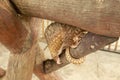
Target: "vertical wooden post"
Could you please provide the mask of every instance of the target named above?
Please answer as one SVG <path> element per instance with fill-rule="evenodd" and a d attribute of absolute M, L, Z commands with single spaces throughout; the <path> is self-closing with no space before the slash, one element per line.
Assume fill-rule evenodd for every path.
<path fill-rule="evenodd" d="M 5 78 L 3 79 L 6 80 L 30 80 L 32 76 L 34 64 L 35 58 L 36 39 L 36 34 L 37 36 L 35 29 L 36 28 L 31 25 L 31 19 L 30 19 L 27 21 L 23 21 L 23 23 L 22 22 L 18 15 L 16 14 L 10 10 L 10 6 L 12 8 L 10 5 L 8 0 L 2 0 L 4 1 L 0 1 L 0 42 L 4 45 L 9 49 L 11 53 L 10 55 L 8 67 Z M 24 26 L 23 24 L 24 23 Z"/>
<path fill-rule="evenodd" d="M 9 62 L 8 67 L 6 74 L 5 80 L 31 80 L 34 66 L 36 51 L 35 52 L 36 48 L 36 44 L 37 44 L 36 38 L 36 34 L 35 27 L 31 26 L 31 22 L 32 24 L 31 20 L 29 20 L 25 22 L 24 20 L 24 24 L 29 24 L 25 26 L 30 30 L 27 31 L 30 31 L 27 37 L 26 38 L 25 43 L 24 41 L 23 48 L 20 50 L 22 50 L 20 54 L 10 54 Z"/>

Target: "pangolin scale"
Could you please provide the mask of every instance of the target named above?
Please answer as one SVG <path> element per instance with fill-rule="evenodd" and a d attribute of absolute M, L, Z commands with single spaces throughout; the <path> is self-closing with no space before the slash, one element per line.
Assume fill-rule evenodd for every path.
<path fill-rule="evenodd" d="M 77 27 L 65 24 L 55 22 L 55 23 L 50 24 L 46 29 L 45 32 L 45 36 L 48 46 L 49 49 L 51 54 L 52 58 L 56 61 L 60 59 L 59 58 L 60 53 L 61 55 L 62 50 L 66 49 L 65 55 L 66 53 L 66 58 L 70 63 L 79 64 L 83 62 L 84 61 L 84 57 L 77 59 L 73 58 L 70 54 L 69 52 L 69 48 L 75 48 L 79 45 L 81 38 L 85 36 L 87 33 L 88 32 Z M 59 65 L 59 62 L 60 61 L 58 61 L 58 63 Z"/>

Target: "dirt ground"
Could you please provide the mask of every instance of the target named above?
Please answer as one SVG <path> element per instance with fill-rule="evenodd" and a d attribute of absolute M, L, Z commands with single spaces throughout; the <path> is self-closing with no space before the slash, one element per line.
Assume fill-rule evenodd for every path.
<path fill-rule="evenodd" d="M 61 76 L 62 76 L 63 80 L 120 80 L 120 54 L 115 54 L 108 52 L 98 51 L 94 53 L 89 55 L 86 58 L 86 60 L 83 64 L 79 65 L 75 65 L 71 64 L 63 68 L 58 71 Z"/>
<path fill-rule="evenodd" d="M 87 56 L 85 61 L 84 63 L 80 65 L 76 65 L 70 64 L 62 68 L 57 71 L 56 72 L 61 76 L 63 80 L 120 80 L 120 54 L 113 53 L 101 51 L 96 51 L 98 52 L 95 52 Z M 7 67 L 9 55 L 9 51 L 8 50 L 3 47 L 5 46 L 0 45 L 0 67 L 4 68 L 5 70 Z M 31 80 L 40 80 L 38 79 L 33 74 L 33 79 Z"/>

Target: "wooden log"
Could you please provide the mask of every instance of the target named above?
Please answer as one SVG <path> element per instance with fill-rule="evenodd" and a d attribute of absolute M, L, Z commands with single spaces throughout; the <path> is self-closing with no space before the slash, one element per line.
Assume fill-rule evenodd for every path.
<path fill-rule="evenodd" d="M 25 19 L 24 21 L 24 24 L 29 24 L 27 25 L 26 25 L 30 32 L 28 36 L 27 37 L 26 42 L 25 40 L 25 45 L 23 45 L 23 46 L 26 51 L 26 47 L 30 49 L 27 49 L 27 51 L 21 54 L 10 54 L 9 62 L 8 67 L 5 78 L 5 80 L 31 80 L 34 66 L 35 62 L 36 50 L 37 40 L 36 42 L 37 33 L 35 27 L 36 29 L 36 27 L 32 25 L 32 22 L 30 18 L 27 18 L 25 23 Z"/>
<path fill-rule="evenodd" d="M 100 49 L 106 45 L 111 43 L 119 39 L 117 38 L 108 37 L 97 35 L 92 33 L 88 33 L 82 40 L 78 47 L 75 49 L 70 49 L 70 51 L 71 55 L 75 58 L 79 58 L 87 55 L 91 53 L 91 52 L 98 51 L 96 50 Z M 43 65 L 42 66 L 44 67 L 40 67 L 44 70 L 45 73 L 49 73 L 54 71 L 70 63 L 66 60 L 64 53 L 63 51 L 63 53 L 60 57 L 62 64 L 59 65 L 57 64 L 56 63 L 54 60 L 50 60 L 44 61 Z"/>
<path fill-rule="evenodd" d="M 53 72 L 46 74 L 44 73 L 41 67 L 43 66 L 41 65 L 36 65 L 34 68 L 34 74 L 41 80 L 64 80 L 56 73 L 58 72 Z"/>
<path fill-rule="evenodd" d="M 31 18 L 24 18 L 27 20 L 23 21 L 20 20 L 22 20 L 22 16 L 21 18 L 13 11 L 11 10 L 12 6 L 10 5 L 8 0 L 4 0 L 0 1 L 0 42 L 8 48 L 13 54 L 10 54 L 9 62 L 7 71 L 6 72 L 6 77 L 5 75 L 4 80 L 30 80 L 32 76 L 34 66 L 35 58 L 36 39 L 37 33 L 36 29 L 35 29 L 36 27 L 32 25 L 32 23 Z M 16 53 L 21 53 L 19 54 L 14 54 Z M 24 26 L 23 24 L 24 22 Z"/>
<path fill-rule="evenodd" d="M 13 53 L 21 53 L 21 52 L 23 48 L 24 43 L 26 39 L 26 37 L 28 33 L 28 32 L 21 22 L 15 15 L 10 12 L 10 9 L 9 11 L 5 9 L 2 7 L 1 6 L 2 4 L 0 3 L 0 42 L 4 45 Z"/>
<path fill-rule="evenodd" d="M 31 16 L 38 17 L 51 20 L 58 22 L 64 23 L 80 27 L 81 28 L 94 33 L 107 36 L 116 37 L 120 36 L 120 16 L 120 1 L 118 0 L 76 0 L 70 0 L 72 1 L 66 0 L 31 0 L 10 0 L 12 4 L 16 5 L 14 6 L 17 11 L 19 11 L 20 14 L 23 14 L 27 16 Z"/>

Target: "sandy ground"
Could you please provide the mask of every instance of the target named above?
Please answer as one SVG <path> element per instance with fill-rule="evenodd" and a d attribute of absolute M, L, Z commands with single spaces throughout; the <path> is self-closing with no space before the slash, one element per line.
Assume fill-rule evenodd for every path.
<path fill-rule="evenodd" d="M 120 54 L 118 54 L 107 52 L 102 51 L 98 51 L 96 52 L 91 54 L 87 56 L 85 61 L 84 63 L 80 65 L 76 65 L 70 64 L 62 68 L 57 71 L 56 71 L 63 79 L 64 80 L 120 80 Z M 8 52 L 9 53 L 7 49 L 4 48 L 4 46 L 0 46 L 0 66 L 5 69 L 7 68 L 7 65 L 9 56 Z M 33 74 L 33 79 L 31 80 L 40 80 L 38 79 L 37 79 Z"/>
<path fill-rule="evenodd" d="M 63 68 L 58 71 L 61 76 L 62 76 L 63 80 L 120 80 L 120 54 L 115 54 L 107 52 L 99 51 L 98 51 L 94 53 L 89 55 L 86 57 L 86 61 L 83 64 L 79 65 L 75 65 L 71 64 L 66 66 L 66 67 Z"/>

